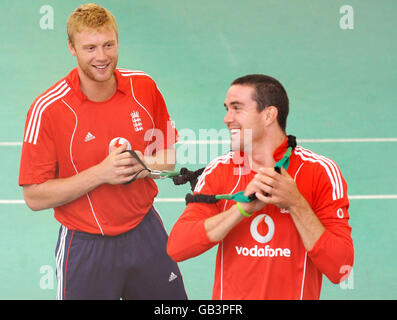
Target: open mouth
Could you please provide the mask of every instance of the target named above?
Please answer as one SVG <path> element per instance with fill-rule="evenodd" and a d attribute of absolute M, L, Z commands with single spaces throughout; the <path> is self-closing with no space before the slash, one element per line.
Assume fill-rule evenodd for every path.
<path fill-rule="evenodd" d="M 239 129 L 231 129 L 230 132 L 231 137 L 232 136 L 239 135 L 241 130 Z"/>
<path fill-rule="evenodd" d="M 107 69 L 110 64 L 109 62 L 109 64 L 99 65 L 93 65 L 94 68 L 98 70 L 103 71 Z"/>

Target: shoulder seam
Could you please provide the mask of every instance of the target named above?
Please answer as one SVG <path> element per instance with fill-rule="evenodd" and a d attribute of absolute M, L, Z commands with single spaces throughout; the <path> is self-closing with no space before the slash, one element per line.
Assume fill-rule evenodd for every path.
<path fill-rule="evenodd" d="M 233 152 L 228 152 L 230 153 L 225 154 L 214 159 L 209 163 L 199 178 L 194 191 L 199 192 L 201 192 L 200 191 L 204 185 L 205 179 L 205 177 L 209 174 L 220 164 L 224 164 L 228 162 L 233 156 Z"/>
<path fill-rule="evenodd" d="M 333 190 L 332 195 L 333 200 L 337 200 L 344 197 L 344 193 L 342 179 L 340 171 L 338 167 L 334 161 L 324 156 L 315 153 L 307 149 L 306 149 L 299 146 L 294 149 L 294 153 L 301 158 L 304 162 L 308 162 L 317 163 L 323 167 L 332 185 Z"/>
<path fill-rule="evenodd" d="M 152 77 L 143 71 L 139 70 L 133 70 L 129 69 L 117 68 L 117 69 L 122 77 L 140 76 L 145 76 L 153 80 Z"/>
<path fill-rule="evenodd" d="M 64 97 L 71 89 L 65 79 L 54 85 L 52 89 L 41 95 L 37 98 L 33 106 L 32 110 L 26 130 L 24 138 L 24 142 L 36 144 L 38 136 L 40 129 L 41 121 L 43 113 L 48 107 L 52 105 L 58 100 Z"/>

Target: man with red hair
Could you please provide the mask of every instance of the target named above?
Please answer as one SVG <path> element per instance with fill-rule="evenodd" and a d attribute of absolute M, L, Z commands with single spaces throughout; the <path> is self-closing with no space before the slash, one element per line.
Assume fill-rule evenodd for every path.
<path fill-rule="evenodd" d="M 70 53 L 77 58 L 77 67 L 36 99 L 32 105 L 27 115 L 21 160 L 19 183 L 23 188 L 25 201 L 33 211 L 54 208 L 55 217 L 61 224 L 56 252 L 58 287 L 57 299 L 186 299 L 182 277 L 176 264 L 166 253 L 167 234 L 153 204 L 158 189 L 148 171 L 142 169 L 142 164 L 154 170 L 172 170 L 175 165 L 175 151 L 173 146 L 176 142 L 177 132 L 171 122 L 164 100 L 154 81 L 143 71 L 116 68 L 118 60 L 118 35 L 116 21 L 111 13 L 99 5 L 88 4 L 78 7 L 67 20 L 68 46 Z M 124 150 L 135 150 L 142 163 Z"/>

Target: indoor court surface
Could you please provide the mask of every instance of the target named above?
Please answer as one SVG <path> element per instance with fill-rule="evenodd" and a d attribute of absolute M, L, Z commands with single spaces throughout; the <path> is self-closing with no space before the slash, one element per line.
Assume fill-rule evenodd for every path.
<path fill-rule="evenodd" d="M 177 146 L 179 163 L 176 167 L 201 168 L 213 158 L 229 151 L 223 122 L 225 93 L 234 78 L 251 73 L 263 73 L 277 78 L 286 88 L 290 101 L 290 113 L 286 133 L 296 135 L 299 144 L 336 161 L 348 184 L 352 233 L 355 250 L 355 261 L 351 277 L 340 285 L 334 285 L 324 276 L 321 299 L 397 299 L 397 63 L 397 0 L 245 0 L 205 0 L 201 1 L 179 0 L 111 0 L 98 2 L 115 14 L 119 29 L 119 67 L 144 71 L 155 80 L 163 95 L 181 137 Z M 66 19 L 82 1 L 36 1 L 26 0 L 12 1 L 0 0 L 1 7 L 0 122 L 0 158 L 1 166 L 0 205 L 0 299 L 55 299 L 57 286 L 54 255 L 59 226 L 51 210 L 32 212 L 24 203 L 21 189 L 18 185 L 18 174 L 25 119 L 29 107 L 36 97 L 76 66 L 76 62 L 67 49 L 66 36 Z M 190 299 L 211 299 L 216 247 L 204 254 L 179 264 Z M 155 203 L 168 232 L 185 207 L 184 197 L 190 190 L 189 186 L 175 186 L 169 181 L 158 181 L 159 193 Z"/>

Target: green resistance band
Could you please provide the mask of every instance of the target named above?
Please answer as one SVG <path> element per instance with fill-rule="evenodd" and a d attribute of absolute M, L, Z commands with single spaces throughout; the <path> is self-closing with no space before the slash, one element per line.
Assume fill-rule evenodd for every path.
<path fill-rule="evenodd" d="M 143 167 L 128 183 L 133 182 L 141 171 L 145 170 L 149 171 L 153 178 L 157 178 L 162 179 L 170 178 L 174 180 L 174 184 L 183 184 L 187 182 L 187 181 L 191 182 L 192 190 L 194 189 L 195 182 L 200 174 L 201 174 L 204 168 L 201 169 L 194 172 L 190 171 L 185 168 L 179 170 L 173 171 L 166 171 L 152 170 L 146 167 L 142 161 L 139 158 L 134 151 L 128 150 L 128 152 L 136 158 L 138 162 L 140 162 Z M 226 200 L 232 200 L 238 202 L 250 202 L 256 199 L 255 194 L 247 196 L 243 194 L 244 192 L 243 191 L 233 194 L 206 195 L 202 194 L 198 194 L 194 195 L 188 194 L 186 197 L 186 203 L 193 202 L 199 202 L 214 203 L 221 199 Z M 289 165 L 289 161 L 293 148 L 294 147 L 288 147 L 282 158 L 276 163 L 274 169 L 279 173 L 281 173 L 281 167 L 287 170 Z"/>
<path fill-rule="evenodd" d="M 239 202 L 250 202 L 256 199 L 253 195 L 249 196 L 245 196 L 243 191 L 239 192 L 231 195 L 230 194 L 222 195 L 215 195 L 216 200 L 217 199 L 222 199 L 231 200 Z M 292 147 L 288 147 L 287 151 L 285 153 L 282 158 L 275 165 L 275 170 L 279 173 L 281 173 L 281 167 L 285 167 L 284 168 L 286 171 L 289 165 L 289 159 L 291 155 L 292 151 Z"/>
<path fill-rule="evenodd" d="M 197 194 L 193 195 L 191 194 L 187 194 L 185 199 L 187 203 L 195 202 L 204 203 L 215 203 L 220 200 L 232 200 L 238 202 L 250 202 L 256 199 L 255 193 L 248 196 L 244 195 L 244 191 L 242 191 L 234 194 L 225 194 L 213 195 Z M 277 162 L 275 166 L 275 170 L 279 173 L 281 173 L 281 167 L 284 167 L 284 169 L 287 169 L 289 165 L 289 159 L 291 155 L 293 148 L 289 146 L 287 150 L 281 159 Z"/>

